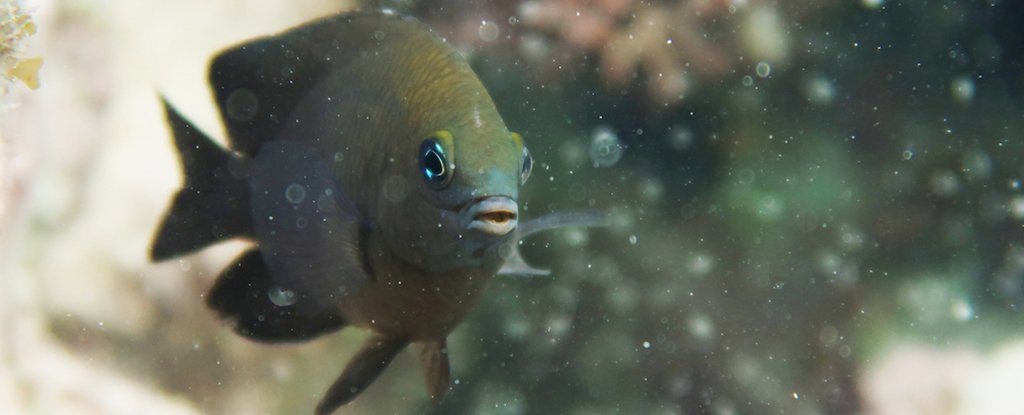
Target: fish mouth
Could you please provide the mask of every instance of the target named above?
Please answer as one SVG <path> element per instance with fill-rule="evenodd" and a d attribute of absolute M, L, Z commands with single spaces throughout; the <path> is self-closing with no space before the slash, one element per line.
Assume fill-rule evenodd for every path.
<path fill-rule="evenodd" d="M 496 236 L 503 236 L 515 229 L 518 223 L 518 206 L 514 200 L 506 196 L 492 196 L 476 200 L 468 206 L 463 215 L 467 219 L 466 228 L 486 234 Z"/>

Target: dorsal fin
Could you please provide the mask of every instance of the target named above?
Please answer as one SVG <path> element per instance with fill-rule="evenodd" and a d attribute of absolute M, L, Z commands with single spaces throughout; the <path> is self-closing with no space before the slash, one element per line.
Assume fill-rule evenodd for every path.
<path fill-rule="evenodd" d="M 365 12 L 331 16 L 281 33 L 247 42 L 228 49 L 216 56 L 210 65 L 209 80 L 214 90 L 216 102 L 227 130 L 231 148 L 251 157 L 255 154 L 261 144 L 273 138 L 279 131 L 282 122 L 286 122 L 295 106 L 328 72 L 345 66 L 358 54 L 379 46 L 386 37 L 379 34 L 381 29 L 405 18 L 376 12 Z"/>

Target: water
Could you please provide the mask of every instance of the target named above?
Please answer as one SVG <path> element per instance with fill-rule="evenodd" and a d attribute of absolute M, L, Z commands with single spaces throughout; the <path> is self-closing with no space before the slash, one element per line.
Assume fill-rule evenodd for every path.
<path fill-rule="evenodd" d="M 1024 222 L 1024 132 L 1020 2 L 808 1 L 795 8 L 782 2 L 604 1 L 577 7 L 554 1 L 477 2 L 386 0 L 383 5 L 402 15 L 412 13 L 469 58 L 511 131 L 520 132 L 535 160 L 535 176 L 520 190 L 520 224 L 550 211 L 611 211 L 608 228 L 571 229 L 528 239 L 521 245 L 527 261 L 553 271 L 550 277 L 494 279 L 447 343 L 457 383 L 439 413 L 578 413 L 930 413 L 954 400 L 961 413 L 1014 413 L 1024 402 L 1013 386 L 1024 384 L 1019 367 L 1024 358 L 1024 251 L 1019 231 Z M 0 312 L 12 358 L 0 364 L 1 413 L 135 413 L 140 406 L 173 414 L 226 413 L 311 413 L 318 396 L 368 337 L 353 327 L 301 344 L 260 344 L 242 338 L 206 306 L 208 289 L 253 241 L 239 237 L 169 262 L 150 262 L 148 245 L 182 177 L 157 96 L 162 95 L 220 146 L 230 145 L 204 72 L 214 51 L 364 2 L 265 2 L 243 11 L 196 1 L 137 4 L 129 0 L 61 2 L 37 0 L 28 8 L 34 26 L 20 25 L 2 68 L 42 56 L 39 90 L 5 77 L 0 105 L 0 276 Z M 402 356 L 343 413 L 418 413 L 429 410 L 416 348 Z M 224 97 L 226 121 L 246 124 L 275 103 L 241 87 Z M 423 198 L 419 185 L 396 169 L 380 182 L 378 206 Z M 278 196 L 286 205 L 313 203 L 323 212 L 339 209 L 345 195 L 314 193 L 295 182 Z M 355 168 L 368 156 L 353 148 L 332 149 L 323 157 L 332 172 Z M 300 314 L 303 297 L 272 283 L 256 294 Z M 264 72 L 273 83 L 302 81 L 302 62 L 292 61 Z M 323 143 L 359 130 L 346 124 L 345 131 L 309 130 Z M 241 162 L 218 177 L 245 178 L 250 167 Z M 397 164 L 416 150 L 378 149 Z M 367 41 L 393 39 L 393 30 L 366 31 Z M 390 106 L 355 105 L 377 118 Z M 324 228 L 303 217 L 296 229 Z M 386 73 L 418 74 L 415 67 L 402 67 Z M 323 275 L 341 279 L 347 270 L 331 269 Z M 410 234 L 409 243 L 430 243 Z"/>

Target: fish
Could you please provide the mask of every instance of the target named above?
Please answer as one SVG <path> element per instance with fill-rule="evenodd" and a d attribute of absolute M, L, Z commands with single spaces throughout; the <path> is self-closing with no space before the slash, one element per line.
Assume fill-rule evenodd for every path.
<path fill-rule="evenodd" d="M 568 226 L 604 226 L 604 215 L 592 212 L 558 212 L 520 223 L 519 194 L 535 163 L 520 134 L 509 130 L 484 86 L 461 53 L 415 18 L 374 11 L 335 14 L 276 34 L 241 43 L 214 56 L 209 67 L 209 79 L 228 141 L 226 149 L 215 143 L 162 97 L 163 106 L 184 173 L 184 185 L 175 195 L 151 244 L 150 257 L 154 262 L 180 257 L 226 239 L 244 239 L 254 243 L 220 274 L 205 299 L 208 306 L 243 337 L 263 343 L 303 342 L 352 326 L 373 333 L 316 405 L 315 414 L 329 414 L 358 397 L 407 346 L 418 343 L 430 401 L 437 406 L 452 388 L 446 338 L 473 309 L 494 275 L 545 275 L 549 272 L 530 266 L 519 253 L 519 241 L 536 232 Z"/>

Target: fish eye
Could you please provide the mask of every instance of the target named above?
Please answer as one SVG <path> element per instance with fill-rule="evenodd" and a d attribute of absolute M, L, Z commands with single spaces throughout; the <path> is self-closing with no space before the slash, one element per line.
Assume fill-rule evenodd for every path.
<path fill-rule="evenodd" d="M 522 159 L 521 184 L 525 184 L 529 177 L 532 171 L 533 165 L 533 158 L 528 150 L 524 145 L 522 152 Z"/>
<path fill-rule="evenodd" d="M 424 140 L 420 147 L 420 166 L 422 174 L 428 185 L 435 189 L 441 189 L 447 186 L 450 182 L 453 175 L 452 168 L 454 166 L 449 165 L 444 149 L 440 142 L 434 138 L 429 138 Z"/>

